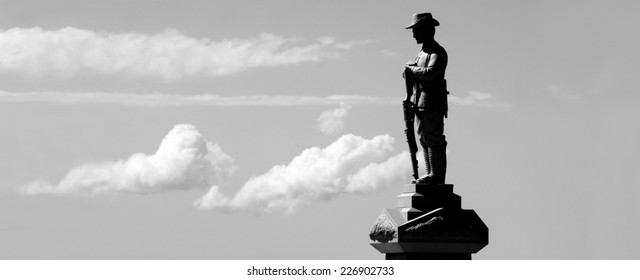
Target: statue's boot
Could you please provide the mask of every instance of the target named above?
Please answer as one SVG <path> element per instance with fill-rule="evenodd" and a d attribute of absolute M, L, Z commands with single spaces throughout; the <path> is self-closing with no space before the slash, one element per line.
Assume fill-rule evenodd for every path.
<path fill-rule="evenodd" d="M 416 183 L 423 184 L 429 184 L 433 183 L 434 176 L 433 161 L 433 151 L 431 147 L 427 147 L 424 149 L 425 167 L 425 175 L 418 179 Z"/>
<path fill-rule="evenodd" d="M 445 184 L 446 171 L 447 167 L 446 150 L 447 143 L 444 139 L 436 145 L 432 146 L 433 154 L 432 168 L 433 170 L 433 184 Z"/>

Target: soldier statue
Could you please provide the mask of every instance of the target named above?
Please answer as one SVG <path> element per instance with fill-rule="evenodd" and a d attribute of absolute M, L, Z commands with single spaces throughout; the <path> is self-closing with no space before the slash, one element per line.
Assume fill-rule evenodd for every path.
<path fill-rule="evenodd" d="M 421 184 L 444 184 L 446 172 L 446 149 L 447 143 L 444 134 L 444 119 L 447 115 L 448 108 L 447 99 L 448 92 L 445 77 L 445 72 L 448 60 L 447 51 L 434 40 L 435 28 L 440 23 L 432 17 L 431 13 L 421 13 L 413 15 L 411 24 L 405 29 L 411 29 L 415 40 L 419 44 L 423 45 L 415 60 L 407 63 L 404 70 L 403 76 L 405 80 L 407 95 L 403 103 L 407 130 L 405 130 L 409 143 L 412 160 L 414 182 Z M 418 179 L 416 157 L 417 147 L 413 131 L 414 127 L 414 116 L 417 121 L 417 131 L 424 154 L 426 169 L 426 174 Z"/>

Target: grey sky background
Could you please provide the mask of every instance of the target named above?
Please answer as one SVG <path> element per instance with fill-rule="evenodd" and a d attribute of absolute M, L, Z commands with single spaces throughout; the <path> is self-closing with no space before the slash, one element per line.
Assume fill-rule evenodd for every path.
<path fill-rule="evenodd" d="M 413 13 L 430 11 L 441 22 L 435 37 L 449 52 L 450 115 L 444 128 L 449 142 L 448 181 L 463 198 L 463 208 L 475 210 L 490 228 L 490 243 L 474 259 L 639 259 L 640 253 L 639 233 L 640 137 L 637 86 L 640 39 L 635 35 L 640 22 L 636 14 L 640 4 L 633 1 L 243 1 L 172 1 L 150 0 L 120 1 L 0 1 L 0 188 L 0 259 L 382 259 L 382 255 L 370 246 L 367 233 L 384 207 L 394 207 L 401 186 L 410 176 L 400 105 L 404 94 L 401 72 L 404 63 L 413 59 L 419 50 L 406 27 Z"/>

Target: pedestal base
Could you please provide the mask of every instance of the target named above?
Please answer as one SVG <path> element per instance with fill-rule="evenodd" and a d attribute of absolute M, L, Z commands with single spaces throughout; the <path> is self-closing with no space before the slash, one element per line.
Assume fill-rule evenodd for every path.
<path fill-rule="evenodd" d="M 404 193 L 400 195 L 398 208 L 384 209 L 370 232 L 371 245 L 379 251 L 386 254 L 386 259 L 471 259 L 471 254 L 478 252 L 488 244 L 488 229 L 477 214 L 472 210 L 461 209 L 461 197 L 453 193 L 453 185 L 412 185 L 404 186 Z"/>

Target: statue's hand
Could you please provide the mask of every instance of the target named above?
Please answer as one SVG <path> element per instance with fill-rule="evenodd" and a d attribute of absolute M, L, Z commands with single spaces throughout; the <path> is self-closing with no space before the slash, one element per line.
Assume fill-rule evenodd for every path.
<path fill-rule="evenodd" d="M 410 67 L 415 66 L 416 66 L 416 63 L 414 62 L 407 62 L 403 70 L 402 76 L 406 79 L 407 78 L 406 76 L 407 74 L 405 73 L 409 72 L 411 74 L 413 73 Z"/>

